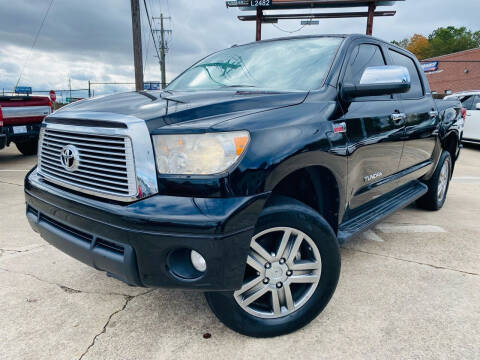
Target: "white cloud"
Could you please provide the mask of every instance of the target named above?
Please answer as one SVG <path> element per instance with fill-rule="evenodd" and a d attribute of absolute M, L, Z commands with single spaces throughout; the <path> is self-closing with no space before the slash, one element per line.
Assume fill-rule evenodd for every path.
<path fill-rule="evenodd" d="M 129 1 L 107 0 L 85 0 L 81 1 L 56 1 L 48 18 L 35 49 L 26 65 L 21 84 L 44 90 L 68 88 L 68 79 L 71 78 L 73 88 L 86 88 L 89 80 L 97 82 L 107 81 L 124 82 L 134 82 L 134 77 L 131 38 L 130 10 Z M 146 3 L 151 5 L 151 16 L 158 16 L 161 11 L 172 16 L 173 22 L 166 21 L 167 27 L 172 27 L 174 32 L 168 39 L 171 48 L 167 58 L 167 78 L 171 79 L 188 66 L 212 52 L 232 45 L 254 41 L 254 22 L 242 23 L 236 19 L 242 13 L 237 9 L 227 9 L 223 0 L 194 1 L 190 0 L 153 0 Z M 374 35 L 387 40 L 400 39 L 418 33 L 428 34 L 437 27 L 452 25 L 469 27 L 473 30 L 478 30 L 477 18 L 480 11 L 480 2 L 476 0 L 464 0 L 461 6 L 456 2 L 431 0 L 408 0 L 393 7 L 399 12 L 395 17 L 375 18 Z M 0 87 L 11 89 L 16 83 L 21 68 L 29 56 L 31 43 L 49 1 L 18 0 L 14 1 L 0 0 Z M 331 33 L 364 33 L 366 19 L 332 20 L 320 20 L 320 25 L 306 27 L 292 35 Z M 155 58 L 148 26 L 143 12 L 144 55 L 148 52 L 145 77 L 148 81 L 160 79 L 159 65 Z M 263 27 L 263 38 L 291 36 L 266 23 Z M 132 90 L 133 86 L 99 86 L 94 86 L 95 94 L 120 90 Z M 291 31 L 299 28 L 299 21 L 283 21 L 278 24 L 280 28 Z M 353 11 L 365 11 L 358 8 Z"/>

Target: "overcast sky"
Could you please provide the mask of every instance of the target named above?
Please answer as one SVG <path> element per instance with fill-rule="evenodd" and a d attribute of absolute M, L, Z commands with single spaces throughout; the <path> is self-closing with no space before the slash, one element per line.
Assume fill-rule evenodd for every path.
<path fill-rule="evenodd" d="M 73 89 L 86 88 L 88 80 L 99 82 L 134 82 L 130 9 L 130 0 L 55 0 L 34 50 L 30 52 L 36 31 L 51 0 L 0 0 L 0 89 L 13 89 L 23 68 L 23 74 L 19 85 L 32 86 L 35 90 L 68 89 L 70 78 Z M 151 16 L 159 16 L 160 12 L 172 17 L 172 21 L 166 21 L 167 27 L 173 29 L 173 34 L 168 37 L 170 48 L 167 58 L 167 80 L 171 80 L 177 74 L 200 58 L 214 51 L 233 45 L 253 41 L 255 33 L 254 23 L 244 23 L 237 20 L 237 16 L 245 13 L 236 8 L 226 9 L 224 0 L 146 0 Z M 374 35 L 387 40 L 401 39 L 419 33 L 427 35 L 437 27 L 450 25 L 467 27 L 473 30 L 480 30 L 480 0 L 405 0 L 392 8 L 398 12 L 395 17 L 375 18 Z M 320 26 L 308 26 L 293 34 L 298 35 L 321 33 L 365 33 L 366 19 L 320 20 Z M 145 68 L 145 81 L 160 80 L 159 62 L 154 57 L 154 50 L 143 6 L 142 15 Z M 283 31 L 294 31 L 300 28 L 299 21 L 279 21 L 281 30 L 268 23 L 263 26 L 263 38 L 272 38 L 292 35 Z M 124 90 L 133 90 L 134 86 L 94 86 L 95 94 Z M 376 10 L 391 10 L 391 7 L 380 7 Z M 355 11 L 366 11 L 363 9 L 347 9 Z"/>

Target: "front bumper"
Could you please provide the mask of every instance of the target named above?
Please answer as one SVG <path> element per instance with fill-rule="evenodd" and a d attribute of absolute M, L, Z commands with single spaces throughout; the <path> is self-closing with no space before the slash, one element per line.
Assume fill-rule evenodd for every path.
<path fill-rule="evenodd" d="M 33 229 L 40 233 L 45 240 L 69 255 L 95 268 L 106 272 L 132 285 L 153 287 L 192 288 L 202 290 L 233 290 L 241 287 L 251 237 L 259 214 L 269 194 L 263 194 L 238 198 L 198 198 L 163 196 L 157 195 L 128 205 L 110 203 L 72 193 L 47 183 L 33 169 L 25 178 L 25 192 L 27 207 L 27 217 Z M 180 276 L 175 269 L 183 264 L 171 263 L 187 260 L 171 255 L 181 253 L 182 249 L 195 250 L 205 258 L 207 265 L 205 273 L 193 278 Z"/>

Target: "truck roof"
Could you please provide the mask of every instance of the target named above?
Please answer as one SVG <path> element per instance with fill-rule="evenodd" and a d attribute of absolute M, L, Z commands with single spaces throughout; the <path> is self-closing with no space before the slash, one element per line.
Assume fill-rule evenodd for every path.
<path fill-rule="evenodd" d="M 290 40 L 311 38 L 334 37 L 338 37 L 351 40 L 361 39 L 370 40 L 375 40 L 383 43 L 407 53 L 411 53 L 407 50 L 401 47 L 379 38 L 368 35 L 357 33 L 352 34 L 329 34 L 307 35 L 303 35 L 275 38 L 252 42 L 244 44 L 242 45 L 247 45 L 259 43 L 264 43 L 277 41 Z"/>

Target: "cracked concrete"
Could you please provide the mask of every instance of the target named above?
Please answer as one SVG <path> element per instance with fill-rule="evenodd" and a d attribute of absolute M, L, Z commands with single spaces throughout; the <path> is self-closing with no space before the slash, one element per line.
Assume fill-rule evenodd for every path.
<path fill-rule="evenodd" d="M 382 232 L 382 227 L 371 230 L 381 241 L 372 241 L 373 237 L 358 236 L 342 248 L 342 274 L 337 290 L 326 310 L 307 327 L 291 335 L 272 339 L 253 339 L 234 333 L 221 324 L 210 311 L 202 294 L 197 292 L 166 289 L 156 290 L 130 287 L 80 263 L 47 244 L 30 229 L 24 215 L 23 176 L 36 160 L 31 157 L 24 158 L 11 148 L 0 152 L 0 303 L 0 359 L 106 359 L 148 360 L 153 359 L 262 358 L 347 359 L 478 359 L 480 352 L 480 243 L 478 239 L 480 228 L 476 217 L 480 210 L 480 184 L 473 182 L 453 182 L 445 208 L 439 212 L 425 212 L 412 206 L 388 218 L 385 223 L 441 227 L 446 232 L 408 233 Z M 480 149 L 466 148 L 456 170 L 456 176 L 480 177 Z M 204 333 L 212 334 L 210 338 L 203 338 Z"/>

